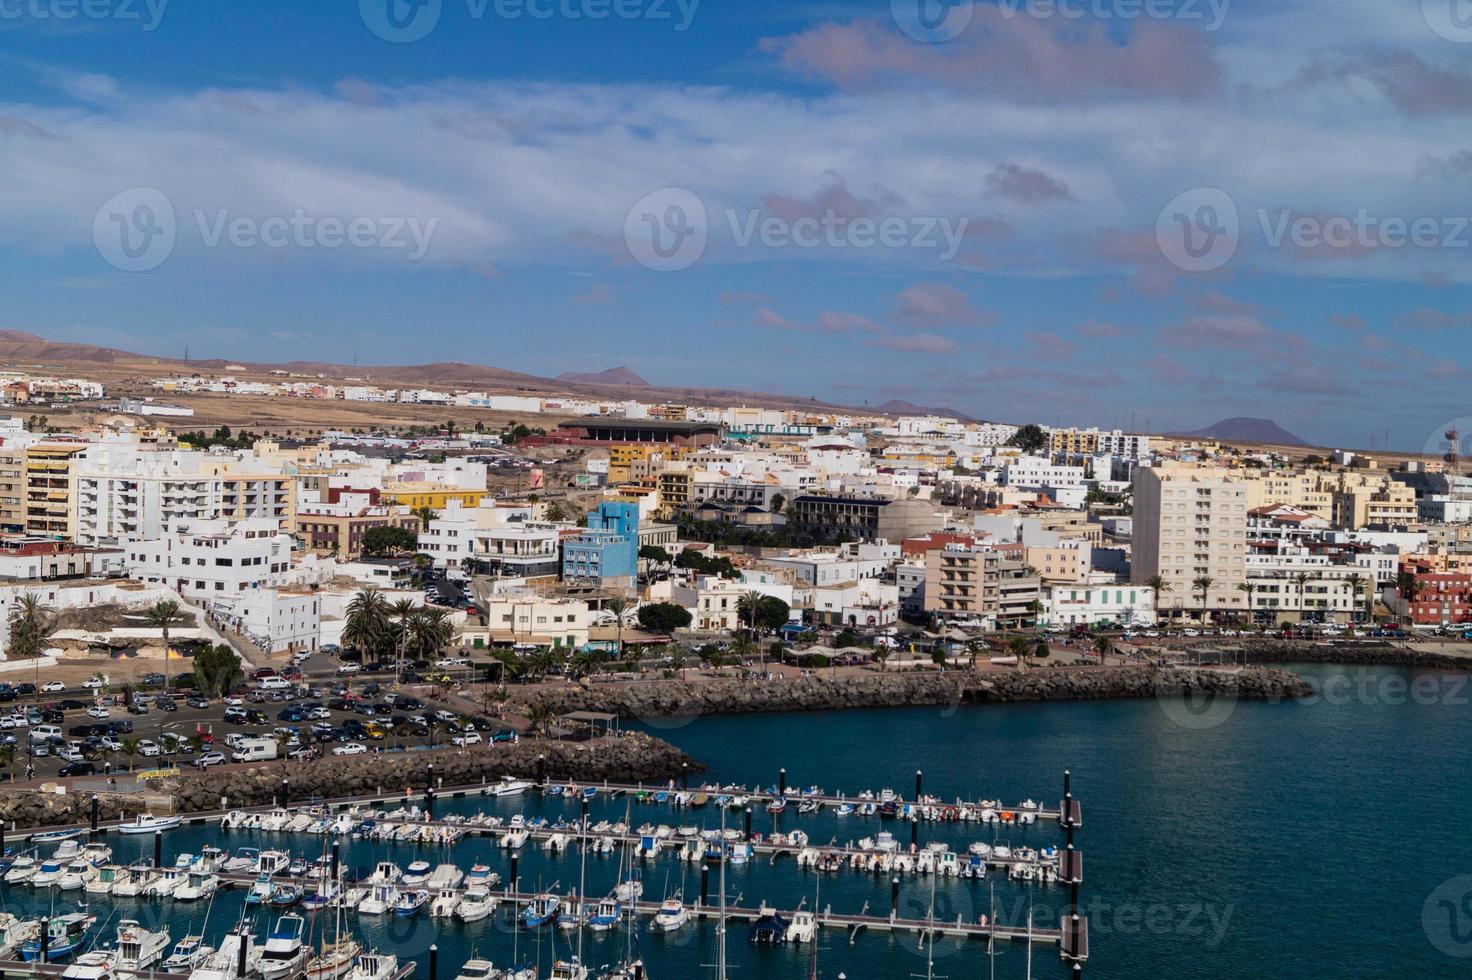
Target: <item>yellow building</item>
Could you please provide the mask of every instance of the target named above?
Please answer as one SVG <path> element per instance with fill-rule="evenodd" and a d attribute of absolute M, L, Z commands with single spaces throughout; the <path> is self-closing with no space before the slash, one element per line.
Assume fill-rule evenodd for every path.
<path fill-rule="evenodd" d="M 1069 428 L 1070 429 L 1054 429 L 1049 431 L 1049 450 L 1051 454 L 1094 455 L 1098 449 L 1099 431 L 1096 427 L 1085 430 Z"/>
<path fill-rule="evenodd" d="M 24 449 L 0 448 L 0 529 L 8 531 L 22 531 L 26 524 L 24 461 L 25 455 Z"/>
<path fill-rule="evenodd" d="M 23 468 L 25 511 L 24 529 L 26 533 L 72 540 L 76 531 L 76 459 L 87 447 L 74 443 L 42 443 L 26 448 Z"/>
<path fill-rule="evenodd" d="M 413 510 L 426 507 L 436 510 L 447 508 L 451 501 L 458 501 L 464 508 L 477 508 L 487 495 L 487 491 L 469 489 L 443 484 L 415 481 L 390 481 L 383 484 L 382 494 L 396 504 L 406 506 Z"/>
<path fill-rule="evenodd" d="M 610 448 L 608 483 L 613 484 L 627 483 L 658 469 L 659 464 L 683 459 L 686 453 L 682 448 L 665 444 L 613 444 Z M 634 472 L 636 464 L 641 464 L 639 473 Z"/>

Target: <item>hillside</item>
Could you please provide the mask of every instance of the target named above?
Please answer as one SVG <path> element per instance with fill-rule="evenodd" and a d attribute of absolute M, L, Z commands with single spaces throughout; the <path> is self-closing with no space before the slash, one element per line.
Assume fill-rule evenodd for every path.
<path fill-rule="evenodd" d="M 594 373 L 583 373 L 571 372 L 558 375 L 555 380 L 572 383 L 650 387 L 649 382 L 627 367 L 621 366 Z"/>
<path fill-rule="evenodd" d="M 1220 421 L 1210 426 L 1192 431 L 1171 433 L 1178 437 L 1290 446 L 1310 446 L 1309 442 L 1286 430 L 1272 420 L 1246 417 L 1235 417 Z"/>

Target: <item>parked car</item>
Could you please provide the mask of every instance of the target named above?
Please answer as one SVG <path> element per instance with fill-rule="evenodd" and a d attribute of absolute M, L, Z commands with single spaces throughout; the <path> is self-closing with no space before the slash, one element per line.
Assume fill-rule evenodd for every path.
<path fill-rule="evenodd" d="M 105 720 L 109 718 L 110 714 L 109 710 L 105 707 L 99 705 L 91 707 L 86 711 L 89 717 Z"/>
<path fill-rule="evenodd" d="M 108 677 L 104 674 L 100 674 L 91 676 L 82 682 L 82 687 L 89 690 L 96 690 L 108 684 Z M 34 685 L 29 685 L 32 689 L 34 693 Z M 22 688 L 27 685 L 21 685 Z"/>
<path fill-rule="evenodd" d="M 192 696 L 186 699 L 186 705 L 192 708 L 199 710 L 207 709 L 210 705 L 209 700 L 202 696 Z"/>
<path fill-rule="evenodd" d="M 65 684 L 58 680 L 52 680 L 42 683 L 40 690 L 44 693 L 57 693 L 65 690 Z"/>
<path fill-rule="evenodd" d="M 138 754 L 146 758 L 158 757 L 162 751 L 160 746 L 151 740 L 144 739 L 138 742 L 137 749 Z"/>
<path fill-rule="evenodd" d="M 481 735 L 477 732 L 472 730 L 457 736 L 452 739 L 452 743 L 457 746 L 464 747 L 482 744 L 483 740 Z"/>
<path fill-rule="evenodd" d="M 334 747 L 331 751 L 334 756 L 346 756 L 364 754 L 368 751 L 366 747 L 360 743 L 353 742 L 349 742 Z"/>
<path fill-rule="evenodd" d="M 225 755 L 219 751 L 210 751 L 201 754 L 194 759 L 193 764 L 196 768 L 202 769 L 206 769 L 212 766 L 222 764 L 226 761 Z"/>
<path fill-rule="evenodd" d="M 79 760 L 70 762 L 59 769 L 58 776 L 64 778 L 68 777 L 89 776 L 98 774 L 95 763 L 88 761 Z"/>

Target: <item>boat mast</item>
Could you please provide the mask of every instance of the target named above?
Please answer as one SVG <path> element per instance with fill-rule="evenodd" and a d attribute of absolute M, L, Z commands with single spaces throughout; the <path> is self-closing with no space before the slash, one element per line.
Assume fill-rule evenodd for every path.
<path fill-rule="evenodd" d="M 721 806 L 721 822 L 720 853 L 721 863 L 719 881 L 720 895 L 718 929 L 718 949 L 717 980 L 727 980 L 726 971 L 726 867 L 728 856 L 728 843 L 726 839 L 726 808 Z"/>
<path fill-rule="evenodd" d="M 582 960 L 584 927 L 587 914 L 587 905 L 585 893 L 586 887 L 586 857 L 588 846 L 588 822 L 587 807 L 585 802 L 581 818 L 580 851 L 580 876 L 578 894 L 579 908 L 574 912 L 578 917 L 576 963 L 581 964 Z"/>

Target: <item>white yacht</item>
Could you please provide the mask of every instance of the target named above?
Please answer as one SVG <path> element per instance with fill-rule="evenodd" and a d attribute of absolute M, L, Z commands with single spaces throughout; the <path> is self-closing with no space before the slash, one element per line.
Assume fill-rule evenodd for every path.
<path fill-rule="evenodd" d="M 456 916 L 465 922 L 475 922 L 486 918 L 495 910 L 497 903 L 486 888 L 479 887 L 472 887 L 462 895 L 455 911 Z"/>
<path fill-rule="evenodd" d="M 97 875 L 84 884 L 84 891 L 90 895 L 109 895 L 120 874 L 127 870 L 112 864 L 105 864 L 97 869 Z"/>
<path fill-rule="evenodd" d="M 516 779 L 509 776 L 503 776 L 499 783 L 488 786 L 485 790 L 485 795 L 500 797 L 522 795 L 534 785 L 526 780 Z"/>
<path fill-rule="evenodd" d="M 231 930 L 223 939 L 219 950 L 206 957 L 203 962 L 194 968 L 189 975 L 190 980 L 234 980 L 237 976 L 238 965 L 242 947 L 245 951 L 246 976 L 252 975 L 258 970 L 262 957 L 260 948 L 254 945 L 249 929 L 242 926 Z"/>
<path fill-rule="evenodd" d="M 66 980 L 113 980 L 119 965 L 111 951 L 94 951 L 79 955 L 74 962 L 67 966 L 61 975 Z"/>
<path fill-rule="evenodd" d="M 178 901 L 190 901 L 208 898 L 216 892 L 219 886 L 219 877 L 211 871 L 191 870 L 186 873 L 184 880 L 176 886 L 173 896 Z"/>
<path fill-rule="evenodd" d="M 394 980 L 401 971 L 397 957 L 391 954 L 373 952 L 360 954 L 347 975 L 347 980 Z"/>
<path fill-rule="evenodd" d="M 400 877 L 399 882 L 404 887 L 416 888 L 424 885 L 427 881 L 432 867 L 427 861 L 415 860 L 409 864 Z"/>
<path fill-rule="evenodd" d="M 66 891 L 80 889 L 98 876 L 98 871 L 96 867 L 84 858 L 77 857 L 67 865 L 57 883 L 60 889 Z"/>
<path fill-rule="evenodd" d="M 366 883 L 370 885 L 393 885 L 398 883 L 404 875 L 402 871 L 395 863 L 386 861 L 377 863 L 374 871 Z"/>
<path fill-rule="evenodd" d="M 161 972 L 184 975 L 189 973 L 204 963 L 213 952 L 213 948 L 203 944 L 203 937 L 199 935 L 191 935 L 183 938 L 176 943 L 170 954 L 161 964 Z"/>
<path fill-rule="evenodd" d="M 14 884 L 27 882 L 34 876 L 41 865 L 37 858 L 31 855 L 20 855 L 14 861 L 3 877 L 3 881 L 8 884 Z"/>
<path fill-rule="evenodd" d="M 398 899 L 398 890 L 391 884 L 375 884 L 370 889 L 368 893 L 361 901 L 357 907 L 358 913 L 366 915 L 377 915 L 386 913 L 394 907 Z"/>
<path fill-rule="evenodd" d="M 172 897 L 178 886 L 184 881 L 185 873 L 176 868 L 164 868 L 143 888 L 143 895 L 158 897 Z"/>
<path fill-rule="evenodd" d="M 144 971 L 162 959 L 169 946 L 170 937 L 166 930 L 151 931 L 142 927 L 136 920 L 121 920 L 118 925 L 116 953 L 118 967 L 124 971 L 137 972 Z"/>
<path fill-rule="evenodd" d="M 454 887 L 443 887 L 437 892 L 430 905 L 430 913 L 432 918 L 449 918 L 453 917 L 460 901 L 460 894 Z"/>
<path fill-rule="evenodd" d="M 139 896 L 152 880 L 155 873 L 148 865 L 140 863 L 121 869 L 114 880 L 111 892 L 112 897 L 130 898 Z"/>
<path fill-rule="evenodd" d="M 49 859 L 41 862 L 39 866 L 29 880 L 31 885 L 38 888 L 49 887 L 58 883 L 65 871 L 66 866 L 64 862 L 53 859 Z"/>
<path fill-rule="evenodd" d="M 690 920 L 689 910 L 683 905 L 682 897 L 677 894 L 662 903 L 654 918 L 653 925 L 657 930 L 665 932 L 674 932 L 684 927 Z"/>
<path fill-rule="evenodd" d="M 784 941 L 796 943 L 812 942 L 816 934 L 817 927 L 815 915 L 811 910 L 799 909 L 793 913 L 784 936 Z"/>
<path fill-rule="evenodd" d="M 280 917 L 265 944 L 258 970 L 263 980 L 277 980 L 300 972 L 309 956 L 310 951 L 304 941 L 305 920 L 301 916 L 288 914 Z"/>

